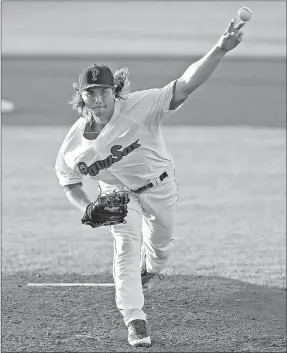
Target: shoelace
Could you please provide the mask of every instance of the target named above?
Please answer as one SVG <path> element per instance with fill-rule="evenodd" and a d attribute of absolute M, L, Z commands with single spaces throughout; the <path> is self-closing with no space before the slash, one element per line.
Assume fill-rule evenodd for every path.
<path fill-rule="evenodd" d="M 163 274 L 157 273 L 157 275 L 161 281 L 162 280 L 165 278 Z"/>
<path fill-rule="evenodd" d="M 145 270 L 143 271 L 141 272 L 143 273 L 141 273 L 143 277 L 150 274 L 151 275 L 152 274 L 157 275 L 160 280 L 163 280 L 165 278 L 163 274 L 157 273 L 149 273 Z"/>

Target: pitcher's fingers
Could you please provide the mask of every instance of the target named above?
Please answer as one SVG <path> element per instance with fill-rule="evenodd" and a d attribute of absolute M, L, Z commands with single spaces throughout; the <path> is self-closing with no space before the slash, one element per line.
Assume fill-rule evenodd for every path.
<path fill-rule="evenodd" d="M 235 21 L 233 17 L 232 20 L 230 22 L 226 31 L 229 33 L 233 31 L 234 27 L 234 26 Z"/>
<path fill-rule="evenodd" d="M 239 37 L 243 36 L 244 32 L 243 31 L 239 31 L 236 36 Z"/>
<path fill-rule="evenodd" d="M 239 30 L 245 25 L 245 22 L 243 21 L 241 21 L 238 25 L 234 27 L 234 29 Z"/>
<path fill-rule="evenodd" d="M 224 36 L 225 39 L 232 37 L 234 34 L 234 32 L 230 32 L 232 33 L 228 33 L 225 35 Z"/>

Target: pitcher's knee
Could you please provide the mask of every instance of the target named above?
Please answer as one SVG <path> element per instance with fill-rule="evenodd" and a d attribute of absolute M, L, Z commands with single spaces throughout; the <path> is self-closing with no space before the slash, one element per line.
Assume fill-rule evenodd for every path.
<path fill-rule="evenodd" d="M 172 250 L 173 242 L 174 240 L 172 239 L 167 245 L 163 246 L 154 246 L 153 248 L 153 252 L 155 259 L 163 260 L 168 259 L 170 255 Z"/>
<path fill-rule="evenodd" d="M 173 240 L 172 240 L 165 246 L 156 246 L 150 247 L 149 245 L 146 249 L 145 254 L 145 268 L 148 272 L 155 273 L 159 273 L 164 270 L 167 264 L 172 250 Z"/>

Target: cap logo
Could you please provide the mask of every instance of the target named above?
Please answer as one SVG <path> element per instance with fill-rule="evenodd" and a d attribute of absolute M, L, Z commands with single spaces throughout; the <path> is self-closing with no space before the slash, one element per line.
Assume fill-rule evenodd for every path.
<path fill-rule="evenodd" d="M 98 78 L 97 77 L 99 73 L 99 71 L 96 67 L 92 67 L 91 69 L 92 75 L 92 81 L 97 81 Z"/>

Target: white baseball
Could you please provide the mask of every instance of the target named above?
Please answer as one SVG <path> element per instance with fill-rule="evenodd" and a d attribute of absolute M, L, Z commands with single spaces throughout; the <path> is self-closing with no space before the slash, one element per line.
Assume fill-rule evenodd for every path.
<path fill-rule="evenodd" d="M 243 21 L 248 21 L 252 18 L 252 14 L 251 10 L 247 7 L 243 7 L 238 10 L 238 17 Z"/>

